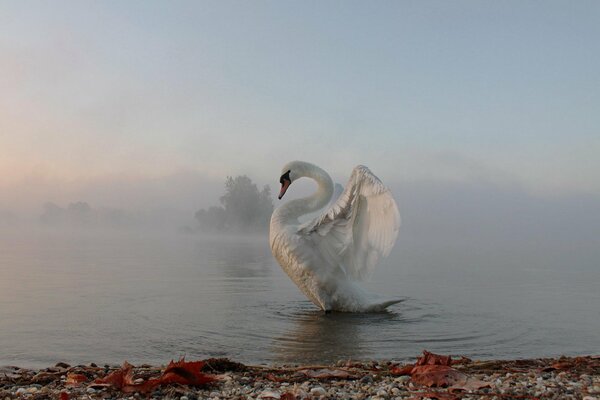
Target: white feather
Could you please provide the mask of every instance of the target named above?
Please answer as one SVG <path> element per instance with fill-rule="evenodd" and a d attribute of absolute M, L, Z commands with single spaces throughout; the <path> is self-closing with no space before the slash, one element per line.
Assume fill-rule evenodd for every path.
<path fill-rule="evenodd" d="M 371 276 L 381 256 L 387 256 L 391 250 L 396 240 L 400 225 L 400 217 L 398 209 L 389 189 L 385 187 L 377 177 L 365 166 L 358 166 L 354 169 L 345 189 L 336 202 L 319 217 L 301 226 L 298 230 L 299 234 L 307 236 L 311 242 L 323 252 L 331 256 L 330 261 L 343 269 L 350 278 L 357 280 L 365 280 Z"/>

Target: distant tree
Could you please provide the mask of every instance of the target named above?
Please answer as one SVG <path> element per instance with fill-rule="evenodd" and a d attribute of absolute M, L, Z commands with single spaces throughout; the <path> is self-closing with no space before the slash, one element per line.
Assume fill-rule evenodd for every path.
<path fill-rule="evenodd" d="M 65 209 L 51 202 L 44 203 L 44 210 L 40 218 L 41 222 L 48 225 L 55 225 L 63 223 L 65 218 Z"/>
<path fill-rule="evenodd" d="M 79 202 L 69 204 L 66 211 L 67 211 L 69 222 L 74 225 L 89 225 L 93 222 L 94 214 L 90 205 L 86 202 L 79 201 Z"/>
<path fill-rule="evenodd" d="M 202 209 L 195 213 L 195 217 L 198 222 L 200 226 L 201 230 L 209 232 L 212 231 L 217 232 L 221 232 L 225 231 L 226 226 L 225 209 L 219 206 L 211 206 L 208 210 Z"/>
<path fill-rule="evenodd" d="M 229 232 L 251 232 L 264 231 L 268 228 L 270 216 L 273 211 L 273 204 L 269 185 L 264 186 L 261 191 L 246 175 L 234 177 L 227 177 L 225 183 L 225 193 L 220 198 L 221 207 L 211 207 L 207 210 L 201 209 L 194 216 L 200 224 L 201 229 L 206 231 Z"/>
<path fill-rule="evenodd" d="M 137 222 L 136 218 L 127 212 L 121 209 L 109 208 L 92 208 L 87 202 L 79 201 L 70 204 L 65 208 L 51 202 L 44 203 L 43 211 L 40 216 L 40 220 L 43 224 L 52 226 L 89 228 L 87 227 L 102 227 L 123 228 L 135 226 Z"/>
<path fill-rule="evenodd" d="M 94 212 L 95 213 L 97 222 L 105 226 L 115 228 L 124 228 L 131 227 L 136 225 L 136 221 L 134 217 L 128 213 L 121 209 L 115 208 L 108 208 L 104 207 L 104 208 L 95 209 Z"/>

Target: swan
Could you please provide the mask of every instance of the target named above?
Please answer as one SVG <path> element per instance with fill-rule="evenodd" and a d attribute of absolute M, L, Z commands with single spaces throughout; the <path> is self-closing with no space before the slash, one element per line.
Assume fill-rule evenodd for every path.
<path fill-rule="evenodd" d="M 400 216 L 397 205 L 390 191 L 367 167 L 360 165 L 354 168 L 345 188 L 336 200 L 332 200 L 335 188 L 331 177 L 321 168 L 308 162 L 291 161 L 282 168 L 280 180 L 281 190 L 278 197 L 280 201 L 291 184 L 302 177 L 310 178 L 316 181 L 318 186 L 316 193 L 308 197 L 289 201 L 276 209 L 271 216 L 269 240 L 272 253 L 284 271 L 306 296 L 316 305 L 327 313 L 332 311 L 353 312 L 373 312 L 380 311 L 402 300 L 384 300 L 362 288 L 358 282 L 368 279 L 381 256 L 387 256 L 395 243 L 400 225 Z M 320 216 L 303 223 L 298 219 L 302 216 L 319 210 L 329 204 Z"/>

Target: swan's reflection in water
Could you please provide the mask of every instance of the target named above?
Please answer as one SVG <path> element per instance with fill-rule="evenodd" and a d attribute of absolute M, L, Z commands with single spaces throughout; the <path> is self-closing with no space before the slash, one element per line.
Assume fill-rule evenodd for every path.
<path fill-rule="evenodd" d="M 366 360 L 374 354 L 373 347 L 377 347 L 369 333 L 379 325 L 384 326 L 397 319 L 398 315 L 392 312 L 372 313 L 368 314 L 338 313 L 325 314 L 321 311 L 309 309 L 310 302 L 301 308 L 307 309 L 295 315 L 292 328 L 281 336 L 275 338 L 273 344 L 273 353 L 274 361 L 278 363 L 315 363 L 334 362 L 340 360 Z"/>

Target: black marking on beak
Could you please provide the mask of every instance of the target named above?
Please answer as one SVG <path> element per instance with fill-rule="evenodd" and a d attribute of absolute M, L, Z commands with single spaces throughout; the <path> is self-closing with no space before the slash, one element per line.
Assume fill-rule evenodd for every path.
<path fill-rule="evenodd" d="M 280 193 L 278 197 L 279 201 L 283 197 L 291 183 L 291 180 L 289 175 L 291 171 L 289 169 L 287 172 L 280 177 L 281 188 Z"/>

